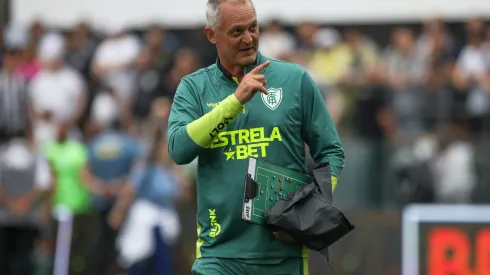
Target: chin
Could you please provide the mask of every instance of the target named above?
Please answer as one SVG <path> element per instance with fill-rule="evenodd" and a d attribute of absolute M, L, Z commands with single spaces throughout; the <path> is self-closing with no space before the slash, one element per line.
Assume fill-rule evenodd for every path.
<path fill-rule="evenodd" d="M 238 59 L 239 63 L 242 65 L 247 66 L 245 65 L 250 65 L 254 63 L 257 57 L 257 54 L 254 50 L 253 53 L 248 54 L 244 56 L 240 56 Z"/>

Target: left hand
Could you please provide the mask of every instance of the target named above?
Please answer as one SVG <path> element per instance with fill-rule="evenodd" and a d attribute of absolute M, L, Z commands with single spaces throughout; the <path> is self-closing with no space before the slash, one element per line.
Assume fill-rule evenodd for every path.
<path fill-rule="evenodd" d="M 288 234 L 286 232 L 282 231 L 275 231 L 277 232 L 273 232 L 276 238 L 282 241 L 289 243 L 297 243 L 297 240 L 296 240 Z"/>

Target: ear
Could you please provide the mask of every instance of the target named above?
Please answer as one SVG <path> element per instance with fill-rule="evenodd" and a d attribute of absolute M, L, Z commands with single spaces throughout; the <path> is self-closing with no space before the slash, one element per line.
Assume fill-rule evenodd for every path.
<path fill-rule="evenodd" d="M 212 44 L 216 44 L 216 34 L 214 30 L 209 26 L 207 26 L 204 28 L 204 32 L 207 38 Z"/>

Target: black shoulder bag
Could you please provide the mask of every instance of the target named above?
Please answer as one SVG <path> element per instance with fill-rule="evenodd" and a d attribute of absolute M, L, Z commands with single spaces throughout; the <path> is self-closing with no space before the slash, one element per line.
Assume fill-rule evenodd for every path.
<path fill-rule="evenodd" d="M 341 211 L 338 210 L 332 203 L 332 188 L 330 166 L 328 163 L 315 164 L 312 171 L 313 177 L 313 182 L 300 187 L 291 197 L 279 200 L 274 206 L 265 213 L 264 221 L 266 226 L 275 231 L 282 231 L 288 234 L 296 240 L 311 249 L 321 253 L 329 260 L 328 247 L 335 243 L 353 230 L 355 226 L 351 224 Z"/>

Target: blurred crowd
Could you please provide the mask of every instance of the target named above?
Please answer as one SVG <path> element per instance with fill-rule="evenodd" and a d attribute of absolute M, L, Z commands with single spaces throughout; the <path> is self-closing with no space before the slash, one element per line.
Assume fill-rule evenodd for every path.
<path fill-rule="evenodd" d="M 187 38 L 156 25 L 134 32 L 113 21 L 100 30 L 83 21 L 69 30 L 50 29 L 38 21 L 27 27 L 5 26 L 0 36 L 0 274 L 58 274 L 67 268 L 70 274 L 119 274 L 120 269 L 130 274 L 186 274 L 193 259 L 192 240 L 182 240 L 181 234 L 195 229 L 181 224 L 193 225 L 195 214 L 194 188 L 195 162 L 185 166 L 175 166 L 167 153 L 166 125 L 174 93 L 182 77 L 215 61 L 215 51 L 199 31 Z M 278 21 L 267 22 L 261 29 L 260 49 L 266 56 L 297 63 L 307 68 L 319 86 L 342 138 L 347 155 L 347 162 L 339 189 L 340 204 L 349 201 L 358 206 L 383 207 L 387 205 L 403 205 L 410 202 L 445 202 L 460 203 L 490 200 L 489 151 L 490 135 L 490 29 L 481 18 L 471 18 L 464 25 L 464 36 L 456 35 L 439 19 L 428 20 L 419 31 L 403 26 L 390 29 L 388 45 L 382 45 L 356 28 L 337 29 L 306 22 L 288 29 Z"/>

